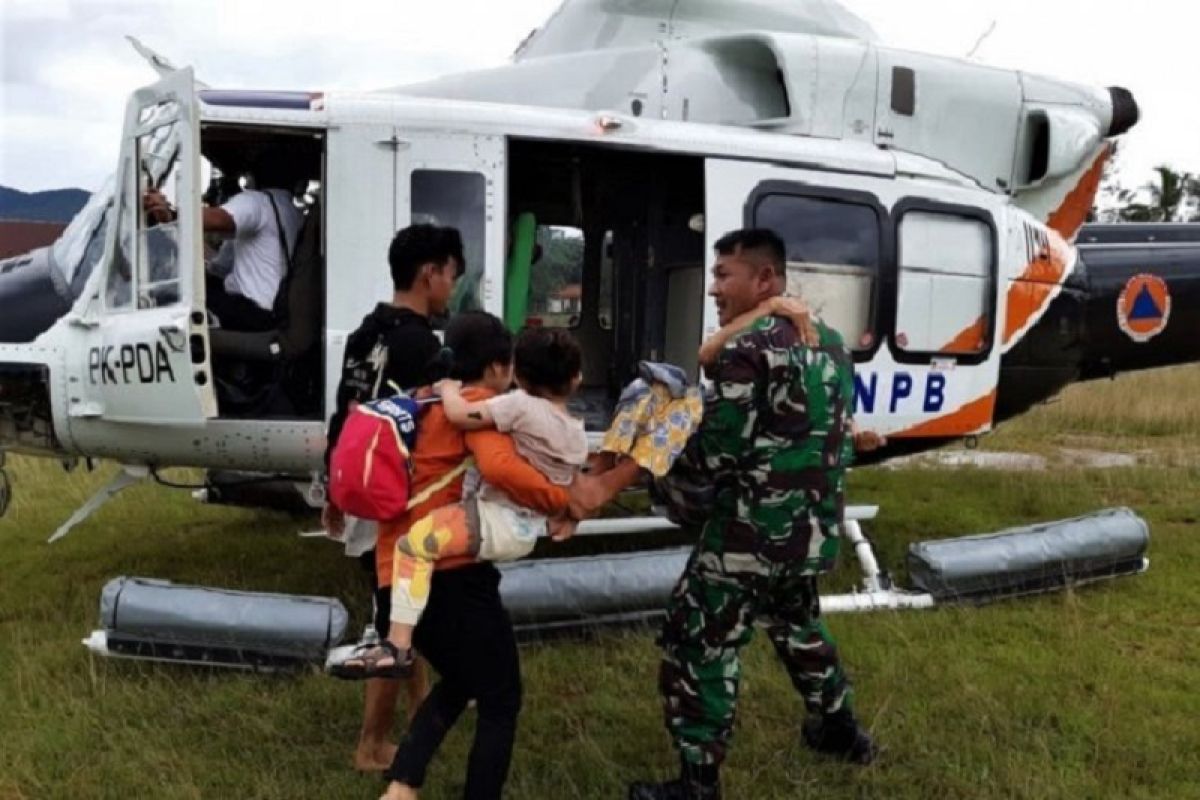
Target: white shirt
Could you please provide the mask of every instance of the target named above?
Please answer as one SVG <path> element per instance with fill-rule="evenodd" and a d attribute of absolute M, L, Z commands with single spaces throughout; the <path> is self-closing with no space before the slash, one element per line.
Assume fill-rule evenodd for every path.
<path fill-rule="evenodd" d="M 282 250 L 272 205 L 264 191 L 246 190 L 236 195 L 221 207 L 233 219 L 236 229 L 233 241 L 233 269 L 225 279 L 224 285 L 227 293 L 243 295 L 265 310 L 272 310 L 277 293 L 287 269 L 287 257 Z M 289 250 L 293 255 L 304 215 L 294 206 L 291 194 L 285 190 L 273 188 L 267 190 L 275 200 Z"/>

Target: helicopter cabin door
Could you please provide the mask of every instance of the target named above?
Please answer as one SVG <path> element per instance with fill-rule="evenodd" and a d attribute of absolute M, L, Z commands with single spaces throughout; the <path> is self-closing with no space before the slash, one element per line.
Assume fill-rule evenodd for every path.
<path fill-rule="evenodd" d="M 159 425 L 201 425 L 216 414 L 205 310 L 203 241 L 201 232 L 198 116 L 191 69 L 182 69 L 133 94 L 127 106 L 115 198 L 118 223 L 110 228 L 107 244 L 107 271 L 100 287 L 95 325 L 89 330 L 83 372 L 87 400 L 74 414 L 117 422 Z M 143 212 L 143 198 L 155 191 L 165 198 L 166 208 L 155 215 Z"/>

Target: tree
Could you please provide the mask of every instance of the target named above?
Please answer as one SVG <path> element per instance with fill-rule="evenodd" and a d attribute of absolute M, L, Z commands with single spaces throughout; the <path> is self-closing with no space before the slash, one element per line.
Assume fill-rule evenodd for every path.
<path fill-rule="evenodd" d="M 1131 188 L 1121 182 L 1118 168 L 1108 170 L 1101 184 L 1096 208 L 1091 215 L 1091 221 L 1104 222 L 1149 222 L 1200 221 L 1200 176 L 1175 170 L 1166 164 L 1155 168 L 1155 180 L 1147 182 L 1137 188 Z"/>
<path fill-rule="evenodd" d="M 1187 183 L 1186 193 L 1188 197 L 1188 205 L 1190 209 L 1185 206 L 1185 211 L 1190 211 L 1188 217 L 1188 221 L 1193 222 L 1200 222 L 1200 176 L 1192 176 Z"/>
<path fill-rule="evenodd" d="M 1173 170 L 1168 166 L 1161 165 L 1155 168 L 1159 176 L 1157 185 L 1151 184 L 1147 186 L 1155 207 L 1155 216 L 1162 221 L 1174 221 L 1180 208 L 1187 198 L 1187 190 L 1194 182 L 1194 177 L 1187 173 L 1180 173 Z"/>
<path fill-rule="evenodd" d="M 1190 197 L 1197 197 L 1197 178 L 1191 174 L 1178 172 L 1166 165 L 1161 165 L 1155 168 L 1157 179 L 1144 185 L 1140 194 L 1148 199 L 1144 202 L 1130 202 L 1120 211 L 1120 216 L 1123 221 L 1138 222 L 1169 222 L 1178 220 L 1181 209 L 1186 209 Z"/>
<path fill-rule="evenodd" d="M 584 242 L 582 232 L 574 228 L 545 226 L 538 229 L 537 240 L 540 250 L 540 257 L 536 259 L 531 269 L 530 292 L 530 312 L 545 313 L 555 294 L 568 286 L 580 283 L 582 279 Z"/>

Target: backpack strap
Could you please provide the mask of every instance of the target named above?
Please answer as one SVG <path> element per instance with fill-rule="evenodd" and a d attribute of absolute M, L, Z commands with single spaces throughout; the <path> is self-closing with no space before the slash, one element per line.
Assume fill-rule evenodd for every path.
<path fill-rule="evenodd" d="M 284 258 L 284 269 L 271 310 L 272 314 L 278 323 L 283 324 L 285 315 L 277 315 L 273 312 L 283 298 L 283 309 L 287 311 L 287 294 L 290 290 L 290 285 L 294 270 L 294 251 L 288 247 L 279 209 L 275 199 L 268 188 L 263 190 L 272 208 L 277 231 L 278 239 Z M 299 247 L 299 235 L 295 246 Z"/>
<path fill-rule="evenodd" d="M 433 495 L 449 486 L 452 482 L 464 474 L 468 469 L 474 465 L 474 460 L 471 456 L 462 462 L 431 485 L 421 492 L 410 497 L 407 505 L 410 509 L 422 504 L 429 500 Z"/>
<path fill-rule="evenodd" d="M 287 245 L 284 231 L 278 206 L 269 189 L 264 189 L 263 192 L 269 201 L 273 211 L 277 229 L 278 238 L 284 257 L 285 264 L 287 268 L 285 274 L 290 274 L 292 271 L 292 265 L 294 253 Z"/>

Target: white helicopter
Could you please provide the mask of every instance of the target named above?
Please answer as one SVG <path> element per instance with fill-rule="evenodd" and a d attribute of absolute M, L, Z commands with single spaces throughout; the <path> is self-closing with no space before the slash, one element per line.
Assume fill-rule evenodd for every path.
<path fill-rule="evenodd" d="M 889 436 L 882 458 L 980 434 L 1080 378 L 1200 358 L 1200 345 L 1180 327 L 1188 305 L 1170 293 L 1197 291 L 1194 273 L 1180 289 L 1167 274 L 1151 287 L 1156 306 L 1133 322 L 1120 315 L 1121 291 L 1145 270 L 1120 261 L 1095 274 L 1072 244 L 1091 207 L 1112 140 L 1135 125 L 1139 113 L 1131 94 L 884 47 L 862 21 L 833 3 L 795 0 L 568 0 L 502 67 L 373 93 L 228 91 L 203 87 L 187 69 L 150 57 L 163 78 L 130 96 L 116 174 L 52 247 L 1 264 L 0 450 L 62 459 L 108 458 L 125 469 L 56 533 L 59 538 L 121 489 L 170 465 L 306 476 L 319 470 L 346 336 L 390 286 L 383 256 L 396 229 L 422 220 L 457 226 L 465 238 L 469 266 L 452 309 L 483 307 L 512 324 L 570 325 L 587 353 L 579 411 L 599 431 L 639 359 L 668 360 L 695 372 L 697 345 L 718 323 L 705 294 L 712 243 L 726 231 L 750 225 L 774 228 L 785 239 L 793 285 L 856 349 L 859 424 Z M 246 174 L 262 154 L 284 155 L 311 196 L 298 260 L 279 295 L 280 329 L 261 335 L 216 329 L 205 311 L 202 193 Z M 241 361 L 260 382 L 249 399 L 229 396 L 214 377 L 213 358 Z M 141 213 L 141 196 L 150 187 L 166 192 L 178 210 L 177 221 L 158 225 Z M 531 242 L 540 242 L 569 284 L 543 281 Z"/>

